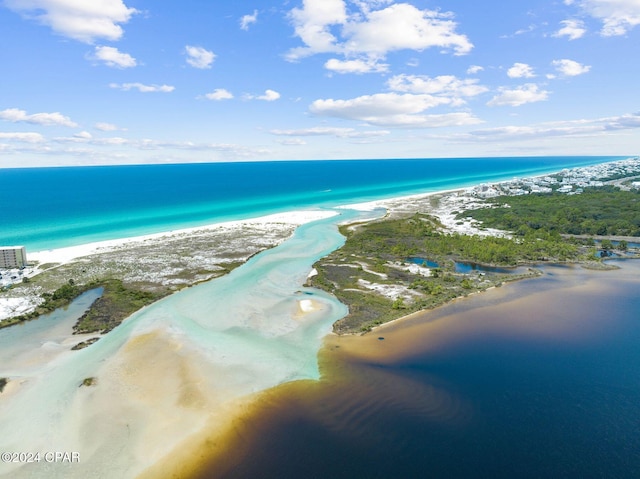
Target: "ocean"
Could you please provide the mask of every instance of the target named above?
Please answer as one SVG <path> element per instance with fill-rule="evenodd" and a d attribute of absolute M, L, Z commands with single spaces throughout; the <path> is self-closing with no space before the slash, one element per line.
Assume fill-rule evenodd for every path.
<path fill-rule="evenodd" d="M 0 169 L 0 245 L 25 245 L 29 252 L 158 232 L 303 208 L 331 207 L 347 203 L 468 186 L 480 183 L 534 175 L 621 159 L 617 157 L 517 157 L 509 158 L 410 159 L 255 162 L 88 167 Z"/>
<path fill-rule="evenodd" d="M 96 343 L 79 351 L 71 351 L 71 326 L 87 297 L 54 318 L 0 331 L 1 356 L 0 377 L 9 378 L 8 390 L 0 396 L 0 451 L 77 450 L 83 460 L 77 464 L 0 464 L 13 477 L 133 477 L 153 465 L 158 478 L 195 469 L 194 478 L 446 477 L 633 477 L 640 468 L 640 383 L 639 262 L 626 261 L 618 271 L 588 271 L 578 267 L 546 266 L 542 278 L 521 281 L 446 305 L 417 319 L 398 322 L 363 337 L 328 337 L 333 322 L 347 311 L 332 295 L 302 286 L 314 262 L 342 244 L 336 226 L 340 221 L 372 218 L 381 213 L 345 210 L 338 216 L 300 226 L 292 238 L 254 257 L 226 276 L 179 291 L 141 310 Z M 301 208 L 320 208 L 392 196 L 445 189 L 599 163 L 617 158 L 548 158 L 302 162 L 1 170 L 2 242 L 46 249 Z M 311 301 L 315 310 L 301 315 L 302 301 Z M 98 378 L 95 386 L 81 386 L 86 378 Z M 212 438 L 198 439 L 211 426 Z"/>

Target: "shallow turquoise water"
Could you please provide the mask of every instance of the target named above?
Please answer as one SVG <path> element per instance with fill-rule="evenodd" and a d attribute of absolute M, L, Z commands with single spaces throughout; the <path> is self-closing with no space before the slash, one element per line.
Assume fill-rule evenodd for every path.
<path fill-rule="evenodd" d="M 107 471 L 110 477 L 134 477 L 132 466 L 142 459 L 136 455 L 140 440 L 154 424 L 141 422 L 138 405 L 142 400 L 134 388 L 112 396 L 121 386 L 117 378 L 114 386 L 102 389 L 100 382 L 112 376 L 126 378 L 129 367 L 161 379 L 165 371 L 153 355 L 136 364 L 122 363 L 122 351 L 138 339 L 154 333 L 177 347 L 175 358 L 189 357 L 197 371 L 210 371 L 212 375 L 195 376 L 190 388 L 220 378 L 224 381 L 213 388 L 227 402 L 289 381 L 320 378 L 317 355 L 323 337 L 330 332 L 333 323 L 347 313 L 346 307 L 327 293 L 302 287 L 315 261 L 342 245 L 344 239 L 338 232 L 336 224 L 349 219 L 364 219 L 381 215 L 383 211 L 363 212 L 341 210 L 340 215 L 300 226 L 289 240 L 252 258 L 226 276 L 180 291 L 137 312 L 93 345 L 79 351 L 70 351 L 58 342 L 50 352 L 56 322 L 45 321 L 0 330 L 0 346 L 5 344 L 12 361 L 0 363 L 0 376 L 21 385 L 15 395 L 0 399 L 0 451 L 43 450 L 66 450 L 79 452 L 84 461 L 72 469 L 56 464 L 28 464 L 18 470 L 14 464 L 0 466 L 16 477 L 82 477 Z M 166 401 L 150 399 L 143 411 L 162 417 L 191 417 L 188 411 L 175 406 L 164 411 Z M 75 321 L 89 300 L 83 297 L 64 312 L 58 312 L 58 319 L 67 323 Z M 118 418 L 102 417 L 94 408 L 103 401 L 118 405 Z M 313 301 L 318 310 L 301 314 L 300 300 Z M 99 384 L 96 388 L 78 387 L 87 377 L 98 377 Z M 178 443 L 181 438 L 167 434 L 166 444 Z M 94 432 L 91 441 L 84 435 L 88 427 Z M 177 392 L 168 390 L 165 396 L 171 398 Z M 124 443 L 129 453 L 121 454 Z"/>
<path fill-rule="evenodd" d="M 9 169 L 0 169 L 0 245 L 24 245 L 32 251 L 75 245 L 95 241 L 125 237 L 303 208 L 329 207 L 367 200 L 454 188 L 490 181 L 509 179 L 515 176 L 528 176 L 620 159 L 616 157 L 532 157 L 528 158 L 488 158 L 388 160 L 302 161 L 128 166 Z"/>

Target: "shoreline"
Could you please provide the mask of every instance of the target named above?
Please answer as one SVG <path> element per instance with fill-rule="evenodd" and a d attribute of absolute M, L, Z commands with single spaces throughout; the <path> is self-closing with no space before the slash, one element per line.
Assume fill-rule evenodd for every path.
<path fill-rule="evenodd" d="M 428 208 L 440 221 L 448 231 L 467 235 L 496 236 L 509 236 L 508 232 L 489 229 L 481 229 L 471 220 L 456 220 L 456 212 L 477 203 L 477 198 L 467 193 L 482 185 L 493 188 L 518 180 L 536 180 L 566 171 L 575 172 L 616 165 L 638 164 L 637 156 L 623 159 L 587 166 L 557 170 L 551 173 L 543 173 L 528 177 L 507 179 L 477 184 L 473 186 L 458 187 L 339 205 L 332 208 L 300 209 L 246 219 L 227 221 L 142 235 L 112 239 L 28 253 L 29 260 L 37 262 L 37 266 L 24 274 L 28 280 L 45 272 L 73 262 L 89 261 L 89 257 L 97 259 L 117 256 L 121 252 L 138 248 L 138 254 L 143 260 L 149 245 L 164 247 L 190 241 L 193 236 L 224 234 L 232 238 L 236 232 L 248 228 L 262 228 L 271 232 L 278 230 L 280 237 L 275 239 L 271 246 L 278 244 L 297 227 L 303 224 L 337 215 L 337 211 L 352 209 L 366 212 L 384 207 L 387 217 Z M 39 295 L 31 293 L 26 300 L 11 294 L 0 299 L 0 322 L 34 310 L 41 301 Z M 172 291 L 219 277 L 218 273 L 208 273 L 180 282 L 177 287 L 169 285 Z M 238 260 L 242 263 L 255 254 L 269 246 L 263 244 Z M 206 263 L 210 250 L 199 256 Z M 211 268 L 204 268 L 220 272 L 219 262 Z M 129 279 L 126 270 L 115 272 Z M 167 287 L 166 271 L 161 282 Z M 192 251 L 198 251 L 200 245 L 191 246 Z M 221 259 L 224 261 L 238 264 L 236 260 Z M 168 251 L 156 251 L 163 257 Z M 227 248 L 227 257 L 233 248 Z M 159 281 L 156 274 L 152 281 Z M 434 206 L 433 198 L 438 198 Z M 287 234 L 286 227 L 292 231 Z"/>
<path fill-rule="evenodd" d="M 87 243 L 73 246 L 28 252 L 28 259 L 37 261 L 40 265 L 50 263 L 64 264 L 76 259 L 95 254 L 107 252 L 136 243 L 152 240 L 168 240 L 174 237 L 189 235 L 194 233 L 207 232 L 223 229 L 241 228 L 247 225 L 264 225 L 270 223 L 278 223 L 297 226 L 310 222 L 335 216 L 336 212 L 308 209 L 310 210 L 298 210 L 261 216 L 244 220 L 235 220 L 209 224 L 202 226 L 175 229 L 168 231 Z"/>
<path fill-rule="evenodd" d="M 210 231 L 222 227 L 240 227 L 246 224 L 280 223 L 298 225 L 332 216 L 329 210 L 352 209 L 363 211 L 368 211 L 391 204 L 409 201 L 423 200 L 430 196 L 445 195 L 462 192 L 479 185 L 486 185 L 493 186 L 507 183 L 516 178 L 521 179 L 534 179 L 556 174 L 565 171 L 583 170 L 603 165 L 624 163 L 629 161 L 638 160 L 638 157 L 629 156 L 605 162 L 557 170 L 550 170 L 544 173 L 537 173 L 530 176 L 514 177 L 491 181 L 473 182 L 468 185 L 424 192 L 413 193 L 352 203 L 346 203 L 334 206 L 321 206 L 304 208 L 258 216 L 253 218 L 223 221 L 184 228 L 178 228 L 159 232 L 91 242 L 78 245 L 28 252 L 28 257 L 34 257 L 43 265 L 53 259 L 58 259 L 62 262 L 97 253 L 102 249 L 121 247 L 131 242 L 189 234 L 193 232 Z M 323 212 L 328 216 L 317 216 L 313 214 Z"/>
<path fill-rule="evenodd" d="M 297 227 L 310 222 L 332 217 L 339 214 L 333 210 L 299 210 L 263 216 L 247 220 L 230 221 L 145 235 L 94 242 L 80 245 L 28 253 L 29 264 L 38 264 L 25 270 L 26 283 L 18 283 L 0 297 L 0 327 L 11 326 L 4 322 L 28 314 L 43 303 L 42 293 L 52 293 L 72 279 L 77 285 L 91 283 L 102 279 L 117 278 L 139 289 L 165 296 L 186 287 L 192 286 L 221 276 L 258 253 L 279 244 L 291 236 Z"/>

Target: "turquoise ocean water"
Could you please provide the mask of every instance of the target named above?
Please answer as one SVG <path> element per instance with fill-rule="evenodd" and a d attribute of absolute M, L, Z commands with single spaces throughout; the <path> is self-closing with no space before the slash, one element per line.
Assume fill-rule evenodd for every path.
<path fill-rule="evenodd" d="M 0 169 L 0 245 L 24 245 L 32 251 L 82 244 L 89 242 L 151 233 L 302 208 L 329 207 L 352 202 L 447 189 L 520 176 L 529 176 L 619 159 L 618 157 L 519 157 L 514 158 L 413 159 L 261 162 L 90 167 Z"/>

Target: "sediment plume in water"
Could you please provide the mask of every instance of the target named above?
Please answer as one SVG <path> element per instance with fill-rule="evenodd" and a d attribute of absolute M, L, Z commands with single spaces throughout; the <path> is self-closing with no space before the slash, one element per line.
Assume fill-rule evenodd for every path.
<path fill-rule="evenodd" d="M 575 267 L 549 267 L 542 278 L 513 283 L 377 329 L 365 336 L 327 336 L 319 356 L 322 378 L 318 381 L 300 381 L 282 385 L 261 394 L 226 433 L 220 436 L 208 456 L 204 443 L 191 464 L 192 478 L 291 477 L 387 477 L 394 472 L 405 477 L 419 477 L 418 472 L 466 477 L 481 470 L 494 472 L 496 477 L 512 477 L 523 472 L 522 466 L 542 473 L 610 468 L 629 478 L 634 456 L 621 454 L 612 464 L 603 461 L 607 448 L 592 454 L 569 433 L 575 428 L 578 438 L 601 427 L 591 420 L 611 408 L 611 447 L 627 443 L 629 424 L 621 426 L 623 417 L 640 411 L 626 395 L 640 392 L 605 388 L 601 378 L 591 378 L 588 366 L 574 371 L 584 353 L 586 365 L 601 354 L 599 342 L 620 332 L 619 318 L 611 315 L 612 309 L 618 313 L 620 322 L 632 326 L 633 292 L 640 283 L 637 273 L 640 265 L 632 265 L 620 271 L 594 272 Z M 510 464 L 500 458 L 508 453 L 522 458 L 521 466 Z M 566 382 L 580 373 L 585 387 Z M 566 458 L 554 456 L 553 450 L 563 450 Z M 549 426 L 543 415 L 553 417 Z M 576 413 L 575 402 L 583 404 Z"/>

